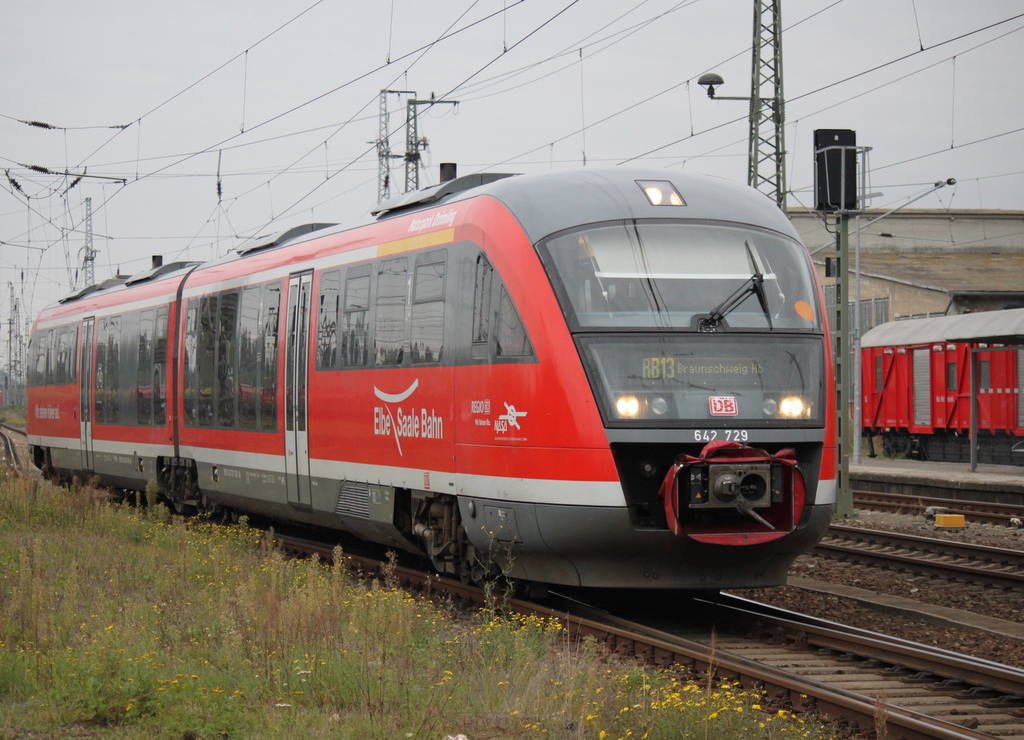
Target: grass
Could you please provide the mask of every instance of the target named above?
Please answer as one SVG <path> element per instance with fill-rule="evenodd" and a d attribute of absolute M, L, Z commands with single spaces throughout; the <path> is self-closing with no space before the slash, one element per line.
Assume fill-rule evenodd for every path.
<path fill-rule="evenodd" d="M 25 429 L 26 423 L 25 409 L 23 407 L 9 406 L 0 407 L 0 423 L 4 423 L 21 429 Z"/>
<path fill-rule="evenodd" d="M 66 489 L 13 476 L 0 480 L 0 738 L 104 738 L 190 740 L 233 738 L 384 738 L 441 739 L 463 733 L 471 740 L 499 738 L 798 738 L 831 736 L 813 721 L 762 709 L 758 697 L 730 684 L 689 684 L 670 671 L 652 671 L 614 660 L 592 641 L 575 642 L 554 622 L 484 610 L 469 618 L 456 618 L 447 606 L 416 598 L 385 583 L 360 581 L 340 566 L 285 559 L 259 530 L 183 521 L 158 504 L 145 509 L 110 504 L 102 493 L 86 485 Z"/>

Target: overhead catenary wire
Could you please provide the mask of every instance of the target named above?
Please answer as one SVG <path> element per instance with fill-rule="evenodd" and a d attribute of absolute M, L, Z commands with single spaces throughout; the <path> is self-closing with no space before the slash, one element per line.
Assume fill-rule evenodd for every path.
<path fill-rule="evenodd" d="M 140 177 L 150 178 L 192 176 L 209 177 L 212 161 L 208 158 L 205 165 L 206 169 L 205 173 L 201 172 L 194 174 L 187 174 L 175 173 L 168 169 L 161 172 L 148 172 L 142 171 L 138 173 Z M 280 173 L 275 173 L 272 168 L 268 168 L 268 175 L 273 175 L 284 176 L 284 174 L 297 173 L 313 166 L 307 164 L 304 159 L 305 155 L 297 160 L 298 163 L 286 166 Z M 359 158 L 351 159 L 341 157 L 339 160 L 339 167 L 344 166 L 347 160 L 350 164 L 350 166 L 344 171 L 352 171 L 359 168 L 359 165 L 351 165 L 353 161 L 359 163 L 363 162 L 365 160 Z M 232 177 L 238 177 L 242 172 L 236 167 L 234 172 L 230 172 L 226 169 L 220 170 L 220 176 L 226 182 L 227 178 Z M 219 152 L 225 149 L 233 149 L 236 147 L 248 146 L 248 143 L 235 139 L 235 140 L 218 149 Z M 546 148 L 553 152 L 552 144 L 561 139 L 552 139 L 549 135 L 545 135 L 545 144 L 537 150 Z M 599 125 L 601 125 L 601 121 L 595 122 L 586 122 L 584 116 L 583 121 L 587 123 L 585 129 L 596 130 Z M 317 167 L 329 170 L 333 169 L 333 164 L 329 164 L 323 159 L 321 159 Z M 693 157 L 687 157 L 687 159 L 708 156 L 719 156 L 718 152 L 714 152 L 694 155 Z M 322 146 L 327 147 L 327 141 L 331 141 L 333 144 L 333 139 L 327 138 L 316 143 L 316 147 Z M 67 229 L 68 224 L 63 224 L 65 230 L 61 232 L 61 238 L 65 238 L 66 234 L 70 233 Z M 545 157 L 545 164 L 551 164 L 555 162 L 554 157 Z M 224 201 L 225 207 L 229 207 L 235 201 L 226 199 Z M 306 193 L 300 201 L 300 205 L 308 200 L 309 193 Z M 239 223 L 238 225 L 246 231 L 250 231 L 247 224 Z M 524 161 L 527 157 L 520 155 L 516 157 L 516 161 Z M 491 92 L 485 88 L 480 88 L 482 94 L 485 95 Z M 643 158 L 648 159 L 652 159 L 659 158 L 658 155 L 650 155 Z M 279 195 L 282 189 L 274 187 L 275 195 Z M 585 53 L 587 57 L 592 57 L 592 52 L 588 49 Z M 577 135 L 584 134 L 584 127 L 581 126 Z M 598 161 L 597 157 L 588 157 L 588 161 Z M 507 46 L 507 40 L 503 39 L 502 47 Z M 37 239 L 39 224 L 37 220 L 35 225 L 37 232 Z M 280 137 L 268 137 L 268 140 L 276 140 Z M 474 82 L 480 82 L 479 75 Z M 330 200 L 338 196 L 332 194 Z M 275 213 L 276 216 L 280 217 L 282 213 Z M 335 149 L 332 145 L 331 149 L 333 154 Z M 259 176 L 259 173 L 253 172 L 252 174 Z M 147 136 L 147 140 L 153 135 L 151 134 Z M 924 47 L 923 43 L 919 43 L 919 46 Z M 588 63 L 588 70 L 592 68 Z M 293 134 L 286 134 L 281 136 L 292 135 Z M 230 194 L 235 195 L 234 190 Z M 280 210 L 280 204 L 278 204 L 278 210 Z M 206 152 L 195 152 L 201 154 Z M 267 191 L 264 191 L 264 198 L 265 196 Z M 261 187 L 263 185 L 258 185 L 257 188 Z M 739 117 L 738 121 L 743 119 Z M 634 108 L 630 105 L 630 109 Z M 600 119 L 603 121 L 607 119 Z M 287 201 L 290 202 L 291 198 Z M 693 128 L 691 124 L 691 130 Z M 275 198 L 277 201 L 279 198 Z M 163 160 L 167 161 L 171 160 Z"/>

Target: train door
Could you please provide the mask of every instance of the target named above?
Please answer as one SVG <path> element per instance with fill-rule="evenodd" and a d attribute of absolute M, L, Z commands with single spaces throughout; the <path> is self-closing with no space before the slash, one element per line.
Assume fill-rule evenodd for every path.
<path fill-rule="evenodd" d="M 285 392 L 285 441 L 286 451 L 285 460 L 288 503 L 310 505 L 309 458 L 307 411 L 308 341 L 310 316 L 312 272 L 308 271 L 290 276 L 289 283 L 286 345 Z"/>
<path fill-rule="evenodd" d="M 93 369 L 93 333 L 94 319 L 90 317 L 83 320 L 82 337 L 82 347 L 80 355 L 80 365 L 78 374 L 80 390 L 80 408 L 79 412 L 81 445 L 81 466 L 83 470 L 93 470 L 92 409 Z"/>

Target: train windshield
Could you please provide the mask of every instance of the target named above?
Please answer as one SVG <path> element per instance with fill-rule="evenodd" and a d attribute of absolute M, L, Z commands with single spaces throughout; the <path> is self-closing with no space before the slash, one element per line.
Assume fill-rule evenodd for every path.
<path fill-rule="evenodd" d="M 822 331 L 813 275 L 803 247 L 796 241 L 776 233 L 733 225 L 682 222 L 626 221 L 598 225 L 549 239 L 540 248 L 560 285 L 560 293 L 566 312 L 580 329 L 628 327 L 713 332 L 737 329 Z"/>
<path fill-rule="evenodd" d="M 762 335 L 598 333 L 578 336 L 587 371 L 599 399 L 606 422 L 643 423 L 659 426 L 736 426 L 753 428 L 790 421 L 796 426 L 820 424 L 824 417 L 824 355 L 822 337 L 793 334 L 783 337 Z"/>

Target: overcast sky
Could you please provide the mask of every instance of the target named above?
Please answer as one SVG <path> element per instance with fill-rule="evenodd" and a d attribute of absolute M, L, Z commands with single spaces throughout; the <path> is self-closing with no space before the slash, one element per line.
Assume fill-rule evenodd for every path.
<path fill-rule="evenodd" d="M 746 176 L 747 103 L 708 100 L 696 78 L 713 69 L 727 80 L 719 95 L 747 96 L 750 92 L 752 0 L 274 0 L 178 0 L 174 2 L 37 0 L 5 4 L 0 45 L 0 317 L 6 330 L 12 292 L 30 319 L 41 307 L 80 286 L 86 197 L 92 198 L 96 279 L 142 271 L 155 253 L 167 261 L 221 257 L 246 237 L 316 220 L 354 225 L 367 220 L 377 199 L 380 90 L 390 88 L 459 103 L 420 107 L 419 134 L 429 140 L 419 184 L 437 183 L 439 162 L 458 162 L 461 175 L 480 170 L 519 172 L 568 167 L 630 164 L 709 173 L 742 183 Z M 787 170 L 791 207 L 812 204 L 812 131 L 821 128 L 853 128 L 859 145 L 870 147 L 872 207 L 895 207 L 951 176 L 959 182 L 916 202 L 912 207 L 1024 209 L 1024 4 L 1018 0 L 783 0 Z M 405 150 L 405 94 L 388 96 L 391 150 Z M 403 190 L 404 173 L 396 160 L 391 192 Z M 76 173 L 89 175 L 70 189 Z"/>

